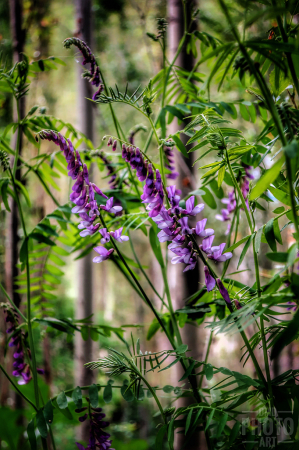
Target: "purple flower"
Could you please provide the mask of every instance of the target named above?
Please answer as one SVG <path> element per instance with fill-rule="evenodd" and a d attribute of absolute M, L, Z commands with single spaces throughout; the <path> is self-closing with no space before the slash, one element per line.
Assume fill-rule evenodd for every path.
<path fill-rule="evenodd" d="M 93 235 L 99 228 L 100 224 L 99 223 L 95 225 L 91 225 L 79 233 L 81 237 L 84 237 Z"/>
<path fill-rule="evenodd" d="M 229 211 L 226 209 L 221 209 L 221 214 L 216 214 L 215 217 L 216 219 L 224 222 L 225 221 L 229 221 L 231 220 L 229 216 Z"/>
<path fill-rule="evenodd" d="M 178 220 L 179 224 L 180 222 L 181 228 L 181 233 L 184 235 L 190 234 L 189 235 L 193 233 L 193 231 L 188 225 L 188 217 L 184 217 Z"/>
<path fill-rule="evenodd" d="M 114 249 L 107 250 L 106 248 L 101 246 L 98 246 L 93 249 L 101 256 L 97 256 L 93 258 L 93 262 L 98 263 L 100 263 L 109 258 L 112 253 L 113 253 Z"/>
<path fill-rule="evenodd" d="M 174 160 L 174 155 L 172 149 L 169 147 L 164 147 L 164 152 L 167 160 L 167 164 L 164 166 L 171 171 L 171 173 L 166 175 L 166 178 L 174 180 L 179 176 L 179 173 L 175 171 Z"/>
<path fill-rule="evenodd" d="M 196 235 L 200 236 L 205 238 L 213 235 L 214 234 L 214 230 L 210 228 L 205 230 L 205 227 L 207 220 L 206 218 L 199 221 L 197 222 L 195 230 Z"/>
<path fill-rule="evenodd" d="M 122 227 L 115 231 L 111 231 L 110 234 L 113 238 L 119 242 L 124 242 L 129 240 L 129 237 L 127 236 L 121 236 L 121 235 L 123 228 L 124 227 Z"/>
<path fill-rule="evenodd" d="M 216 279 L 219 290 L 220 293 L 223 298 L 226 302 L 227 304 L 231 304 L 231 301 L 227 290 L 224 286 L 222 282 L 219 278 Z"/>
<path fill-rule="evenodd" d="M 219 245 L 221 246 L 215 246 L 211 247 L 211 253 L 208 254 L 207 257 L 215 261 L 223 262 L 231 258 L 233 253 L 229 252 L 223 254 L 223 251 L 226 245 L 225 243 L 222 244 Z"/>
<path fill-rule="evenodd" d="M 120 212 L 123 208 L 120 206 L 113 206 L 113 204 L 114 198 L 112 197 L 110 198 L 108 198 L 106 205 L 100 205 L 100 208 L 112 214 L 116 214 Z"/>
<path fill-rule="evenodd" d="M 103 245 L 109 242 L 110 240 L 110 235 L 108 231 L 107 233 L 107 228 L 102 228 L 104 229 L 100 229 L 99 232 L 103 237 L 101 240 L 101 244 L 103 244 Z"/>
<path fill-rule="evenodd" d="M 204 208 L 204 204 L 200 204 L 194 207 L 195 196 L 191 196 L 186 202 L 186 209 L 183 209 L 181 213 L 186 214 L 190 216 L 194 216 L 201 212 Z"/>
<path fill-rule="evenodd" d="M 212 235 L 204 239 L 203 240 L 201 246 L 200 244 L 200 248 L 203 252 L 207 253 L 210 253 L 211 251 L 211 247 L 215 236 L 213 235 Z"/>
<path fill-rule="evenodd" d="M 193 256 L 189 259 L 188 264 L 183 271 L 184 272 L 186 272 L 190 270 L 194 270 L 195 267 L 197 263 L 197 258 L 194 256 Z"/>
<path fill-rule="evenodd" d="M 216 282 L 215 280 L 210 273 L 208 267 L 206 266 L 204 266 L 205 282 L 207 289 L 208 292 L 212 291 L 214 288 L 216 284 Z"/>

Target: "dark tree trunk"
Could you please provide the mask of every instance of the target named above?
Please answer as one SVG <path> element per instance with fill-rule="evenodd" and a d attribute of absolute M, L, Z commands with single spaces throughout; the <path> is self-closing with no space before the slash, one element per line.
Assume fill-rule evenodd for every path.
<path fill-rule="evenodd" d="M 92 255 L 90 254 L 78 261 L 78 294 L 76 310 L 76 318 L 82 319 L 93 314 L 93 270 Z M 85 98 L 92 98 L 91 86 L 86 79 L 81 79 L 82 67 L 79 65 L 78 74 L 78 122 L 80 130 L 93 142 L 93 110 L 92 103 Z M 94 381 L 94 372 L 84 367 L 85 363 L 93 360 L 93 342 L 90 338 L 86 341 L 83 341 L 79 333 L 76 337 L 75 348 L 75 360 L 76 364 L 75 371 L 75 380 L 77 385 L 91 385 Z M 76 0 L 76 15 L 77 31 L 76 35 L 90 46 L 92 46 L 92 25 L 91 10 L 92 4 L 91 0 Z M 87 441 L 89 432 L 88 427 L 88 420 L 81 425 L 78 438 Z"/>
<path fill-rule="evenodd" d="M 17 206 L 16 202 L 11 197 L 10 204 L 11 213 L 7 213 L 7 226 L 5 262 L 5 281 L 6 289 L 10 297 L 19 308 L 21 299 L 19 294 L 15 292 L 14 283 L 15 278 L 18 274 L 18 270 L 17 266 L 18 260 L 18 249 L 19 239 L 18 232 L 20 224 Z M 9 4 L 10 8 L 10 21 L 11 35 L 13 50 L 13 63 L 22 61 L 25 42 L 25 31 L 23 28 L 23 4 L 22 0 L 10 0 Z M 19 117 L 16 105 L 14 103 L 13 116 L 13 121 L 17 122 L 25 117 L 25 95 L 19 101 Z M 9 393 L 9 386 L 6 379 L 2 383 L 1 402 L 5 403 Z M 18 395 L 14 393 L 15 405 L 16 409 L 23 409 L 23 399 Z M 7 367 L 8 371 L 11 372 L 12 362 L 12 351 L 6 358 L 10 367 Z M 22 155 L 23 140 L 23 136 L 21 132 L 19 147 L 19 155 Z M 17 180 L 21 181 L 21 172 L 18 168 L 15 175 Z M 16 149 L 16 135 L 14 135 L 12 145 Z M 18 421 L 18 425 L 22 425 L 23 421 L 22 415 Z M 19 443 L 20 447 L 25 443 L 22 437 Z"/>
<path fill-rule="evenodd" d="M 172 296 L 176 308 L 182 308 L 185 304 L 184 300 L 199 290 L 200 274 L 198 265 L 194 270 L 183 273 L 181 265 L 170 267 L 170 279 Z M 172 61 L 184 32 L 184 23 L 183 2 L 180 0 L 168 0 L 168 52 L 169 60 Z M 188 158 L 183 157 L 180 153 L 176 152 L 176 165 L 179 176 L 175 183 L 177 187 L 182 190 L 182 197 L 186 196 L 190 191 L 196 189 L 196 182 L 193 172 L 194 152 L 190 153 Z M 189 354 L 200 360 L 202 359 L 203 346 L 202 344 L 203 338 L 199 339 L 199 330 L 191 325 L 186 325 L 181 331 L 183 343 L 188 345 L 191 351 Z M 184 47 L 175 64 L 187 71 L 191 71 L 194 63 L 192 55 L 187 53 Z M 200 446 L 200 438 L 199 433 L 195 433 L 187 446 L 189 450 L 196 450 L 204 448 L 204 444 Z M 191 12 L 195 5 L 195 0 L 186 1 L 187 19 L 188 26 L 191 20 Z M 182 448 L 184 443 L 184 434 L 176 434 L 175 443 L 175 448 L 178 449 Z M 192 400 L 188 398 L 181 398 L 178 406 L 188 406 Z M 177 371 L 176 378 L 180 379 L 182 375 L 182 369 L 176 364 Z M 171 133 L 176 132 L 179 127 L 174 121 L 171 127 Z M 197 221 L 189 219 L 189 225 L 194 227 Z"/>

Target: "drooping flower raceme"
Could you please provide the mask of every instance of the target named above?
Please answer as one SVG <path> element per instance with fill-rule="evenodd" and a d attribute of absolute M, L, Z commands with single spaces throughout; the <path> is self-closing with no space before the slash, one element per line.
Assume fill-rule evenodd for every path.
<path fill-rule="evenodd" d="M 85 407 L 75 410 L 75 412 L 80 413 L 85 413 L 79 417 L 79 421 L 82 423 L 86 421 L 89 417 L 90 426 L 89 435 L 89 442 L 87 447 L 85 447 L 80 443 L 76 442 L 76 445 L 79 450 L 115 450 L 111 448 L 112 441 L 110 439 L 110 434 L 104 431 L 103 429 L 109 427 L 109 422 L 102 420 L 105 418 L 105 414 L 102 412 L 102 408 L 94 408 L 90 406 L 90 412 L 86 412 L 89 408 Z"/>
<path fill-rule="evenodd" d="M 98 88 L 91 99 L 95 100 L 100 95 L 104 88 L 100 73 L 99 67 L 91 50 L 84 41 L 74 37 L 70 38 L 64 39 L 64 47 L 69 48 L 73 45 L 77 47 L 80 51 L 82 53 L 83 57 L 82 65 L 90 64 L 90 70 L 85 72 L 82 77 L 89 79 L 92 85 L 94 85 Z"/>
<path fill-rule="evenodd" d="M 122 210 L 121 205 L 114 205 L 114 197 L 108 198 L 99 187 L 89 180 L 89 175 L 87 166 L 82 161 L 79 152 L 73 148 L 71 141 L 63 137 L 60 133 L 49 130 L 44 130 L 39 133 L 40 138 L 51 141 L 58 145 L 66 158 L 67 164 L 68 174 L 75 182 L 72 188 L 70 199 L 76 206 L 73 207 L 72 212 L 78 214 L 81 219 L 79 226 L 81 237 L 91 236 L 98 232 L 102 235 L 101 243 L 105 244 L 110 241 L 110 236 L 115 237 L 108 233 L 106 228 L 101 228 L 101 222 L 99 221 L 100 213 L 100 208 L 110 214 L 120 214 Z M 113 252 L 113 249 L 108 250 L 104 247 L 96 247 L 94 250 L 101 255 L 94 258 L 94 262 L 101 262 L 109 258 Z M 122 229 L 113 232 L 119 242 L 127 241 L 126 236 L 121 236 Z M 107 200 L 106 204 L 98 205 L 94 194 L 96 194 Z"/>
<path fill-rule="evenodd" d="M 215 217 L 218 220 L 224 222 L 230 222 L 232 213 L 235 211 L 236 207 L 235 188 L 228 192 L 228 197 L 221 200 L 222 203 L 226 205 L 227 208 L 221 209 L 221 214 L 216 214 Z M 249 210 L 248 197 L 250 180 L 254 179 L 252 172 L 252 166 L 249 166 L 244 163 L 242 163 L 245 173 L 241 180 L 241 191 L 247 207 Z M 227 230 L 225 234 L 228 234 L 230 230 L 231 224 L 229 223 L 228 224 Z"/>
<path fill-rule="evenodd" d="M 4 307 L 4 312 L 6 315 L 5 322 L 11 325 L 7 328 L 6 333 L 11 334 L 11 338 L 9 343 L 9 347 L 15 347 L 15 350 L 13 354 L 14 361 L 13 364 L 13 370 L 12 375 L 18 378 L 18 384 L 21 385 L 28 384 L 32 379 L 32 377 L 29 362 L 27 364 L 25 360 L 25 354 L 29 360 L 30 359 L 30 351 L 25 344 L 25 337 L 21 329 L 18 329 L 19 323 L 19 315 L 13 310 L 9 307 Z M 37 368 L 37 373 L 44 374 L 44 370 Z"/>
<path fill-rule="evenodd" d="M 212 247 L 212 243 L 214 238 L 214 230 L 210 228 L 205 229 L 207 219 L 198 221 L 195 228 L 190 227 L 188 221 L 188 217 L 194 217 L 204 209 L 204 204 L 195 205 L 195 197 L 193 196 L 187 199 L 185 209 L 179 206 L 181 192 L 174 186 L 167 187 L 165 193 L 160 173 L 158 169 L 154 170 L 152 164 L 148 163 L 138 147 L 128 146 L 122 144 L 122 156 L 124 160 L 130 164 L 131 168 L 136 170 L 136 174 L 139 181 L 144 182 L 143 193 L 141 196 L 142 203 L 147 204 L 146 210 L 151 218 L 157 225 L 160 230 L 158 234 L 158 238 L 160 242 L 171 242 L 168 247 L 175 255 L 172 259 L 173 264 L 183 263 L 186 264 L 184 271 L 194 270 L 197 262 L 197 251 L 193 244 L 192 236 L 197 236 L 203 238 L 201 249 L 207 253 L 208 258 L 217 262 L 221 262 L 231 258 L 231 252 L 223 253 L 225 244 Z M 209 288 L 212 284 L 209 281 Z"/>

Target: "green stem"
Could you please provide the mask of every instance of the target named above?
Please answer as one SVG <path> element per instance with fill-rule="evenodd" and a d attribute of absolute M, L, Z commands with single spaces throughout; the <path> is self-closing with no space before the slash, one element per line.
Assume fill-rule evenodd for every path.
<path fill-rule="evenodd" d="M 167 270 L 165 265 L 163 265 L 163 268 L 161 265 L 161 269 L 164 283 L 166 296 L 171 319 L 171 321 L 176 338 L 178 346 L 182 345 L 182 339 L 180 333 L 175 316 L 172 303 L 169 286 L 167 278 Z"/>
<path fill-rule="evenodd" d="M 145 292 L 132 271 L 126 262 L 124 258 L 118 248 L 113 238 L 111 236 L 111 242 L 119 257 L 137 286 L 144 298 L 146 302 L 154 314 L 163 330 L 168 337 L 173 348 L 175 348 L 174 345 L 173 340 L 169 337 L 165 326 L 158 313 L 154 307 L 152 303 L 147 296 Z M 101 214 L 100 214 L 99 218 L 104 228 L 108 228 L 107 227 L 103 218 Z"/>
<path fill-rule="evenodd" d="M 2 365 L 0 363 L 0 368 L 4 374 L 11 384 L 21 397 L 37 411 L 38 410 L 34 404 L 32 403 L 30 399 L 29 399 L 20 391 L 18 387 L 13 381 L 8 374 Z"/>
<path fill-rule="evenodd" d="M 135 259 L 139 267 L 139 268 L 146 279 L 148 283 L 154 292 L 164 305 L 165 307 L 166 305 L 163 300 L 163 299 L 158 292 L 152 283 L 150 279 L 144 270 L 136 253 L 132 241 L 131 236 L 130 239 L 130 245 Z M 130 237 L 130 232 L 129 235 Z"/>
<path fill-rule="evenodd" d="M 206 364 L 208 360 L 210 350 L 213 338 L 213 329 L 210 333 L 209 339 L 208 343 L 205 357 L 204 362 L 204 364 Z M 199 389 L 201 389 L 204 377 L 204 374 L 202 374 L 199 384 Z M 213 321 L 215 322 L 216 320 L 216 316 L 215 314 Z"/>
<path fill-rule="evenodd" d="M 22 131 L 22 126 L 20 122 L 21 122 L 20 111 L 19 101 L 17 99 L 16 102 L 17 109 L 18 121 L 17 137 L 16 144 L 16 148 L 13 166 L 12 172 L 14 177 L 16 176 L 17 167 L 19 154 L 20 152 L 21 137 Z"/>

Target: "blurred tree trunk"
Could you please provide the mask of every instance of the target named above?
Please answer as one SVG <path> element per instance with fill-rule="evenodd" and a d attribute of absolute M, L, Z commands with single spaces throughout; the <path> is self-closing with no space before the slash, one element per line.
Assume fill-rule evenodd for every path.
<path fill-rule="evenodd" d="M 194 270 L 183 273 L 183 267 L 180 265 L 170 267 L 170 283 L 172 283 L 171 290 L 176 309 L 181 308 L 185 305 L 184 299 L 195 293 L 199 289 L 200 275 L 198 264 Z M 168 10 L 168 52 L 169 60 L 172 61 L 184 32 L 184 23 L 183 2 L 180 0 L 167 0 Z M 194 152 L 190 153 L 189 159 L 184 157 L 178 152 L 176 152 L 176 167 L 179 173 L 179 176 L 175 183 L 177 187 L 182 190 L 182 197 L 184 197 L 192 190 L 196 189 L 196 182 L 193 172 Z M 181 331 L 183 343 L 188 345 L 191 355 L 200 360 L 203 352 L 202 344 L 203 338 L 199 339 L 199 330 L 191 325 L 186 325 Z M 192 55 L 186 53 L 186 47 L 184 47 L 175 64 L 187 71 L 191 71 L 194 63 Z M 200 443 L 200 438 L 199 433 L 195 433 L 192 438 L 191 442 L 187 444 L 188 450 L 196 450 L 204 448 Z M 192 10 L 195 9 L 196 0 L 186 0 L 187 21 L 188 25 L 190 24 Z M 175 448 L 178 449 L 182 448 L 185 440 L 184 434 L 176 434 L 175 441 Z M 181 398 L 178 406 L 188 406 L 193 400 L 186 398 Z M 179 127 L 176 122 L 172 122 L 170 133 L 176 132 Z M 180 379 L 182 375 L 182 368 L 176 365 L 177 370 L 176 379 Z M 194 227 L 196 222 L 194 218 L 189 218 L 189 226 Z"/>
<path fill-rule="evenodd" d="M 18 248 L 19 238 L 18 234 L 19 224 L 19 217 L 16 203 L 11 197 L 10 202 L 11 213 L 6 214 L 7 219 L 6 232 L 5 273 L 5 281 L 6 289 L 10 297 L 17 306 L 20 307 L 20 295 L 14 291 L 14 280 L 18 273 L 17 262 L 18 264 Z M 23 7 L 22 0 L 10 0 L 10 23 L 13 52 L 13 63 L 22 61 L 22 52 L 24 51 L 25 37 L 25 31 L 22 27 Z M 7 380 L 5 379 L 2 384 L 1 397 L 1 401 L 5 403 L 8 395 L 9 387 Z M 25 96 L 19 100 L 20 115 L 20 119 L 24 118 L 25 114 Z M 18 123 L 18 115 L 16 106 L 14 102 L 13 109 L 13 121 Z M 22 154 L 23 138 L 21 133 L 19 153 Z M 21 173 L 19 169 L 16 170 L 16 179 L 20 181 Z M 15 148 L 16 142 L 16 133 L 13 137 L 12 147 Z M 12 363 L 11 358 L 8 358 L 9 364 Z M 11 158 L 11 164 L 13 164 L 13 158 Z"/>
<path fill-rule="evenodd" d="M 76 309 L 76 318 L 81 319 L 85 318 L 93 314 L 93 270 L 92 255 L 91 253 L 78 261 L 78 293 Z M 81 131 L 93 142 L 93 111 L 92 102 L 86 99 L 92 97 L 91 86 L 86 79 L 81 79 L 82 67 L 78 66 L 78 124 Z M 84 367 L 85 363 L 93 360 L 93 342 L 90 337 L 84 342 L 79 332 L 76 336 L 75 347 L 75 381 L 77 385 L 91 385 L 94 381 L 94 372 Z M 76 10 L 76 19 L 77 29 L 76 36 L 84 41 L 90 46 L 92 46 L 92 25 L 91 10 L 92 4 L 91 0 L 75 0 Z M 89 436 L 89 420 L 81 425 L 78 438 L 87 441 Z"/>
<path fill-rule="evenodd" d="M 19 294 L 14 291 L 14 281 L 18 273 L 17 262 L 18 264 L 18 250 L 19 238 L 18 233 L 20 221 L 19 220 L 17 204 L 11 197 L 10 202 L 11 213 L 7 213 L 6 240 L 5 267 L 5 281 L 6 289 L 10 297 L 19 308 L 21 299 Z M 26 34 L 23 28 L 23 4 L 22 0 L 9 0 L 10 18 L 10 24 L 13 54 L 13 62 L 16 63 L 22 61 Z M 13 121 L 17 122 L 25 117 L 25 95 L 19 101 L 19 116 L 15 102 L 13 106 Z M 6 379 L 0 381 L 2 386 L 1 393 L 1 403 L 6 403 L 9 393 L 9 385 Z M 15 408 L 19 410 L 23 408 L 23 400 L 18 394 L 14 393 Z M 12 353 L 11 349 L 6 359 L 8 367 L 6 368 L 10 373 L 12 369 Z M 21 137 L 19 145 L 19 154 L 22 155 L 23 139 L 23 135 L 21 132 Z M 21 172 L 18 168 L 15 175 L 17 180 L 21 181 Z M 16 133 L 13 137 L 12 147 L 16 148 Z M 23 425 L 23 416 L 19 417 L 17 425 Z M 19 444 L 20 448 L 24 445 L 24 438 L 21 437 Z M 11 164 L 13 164 L 13 158 L 11 158 Z"/>

